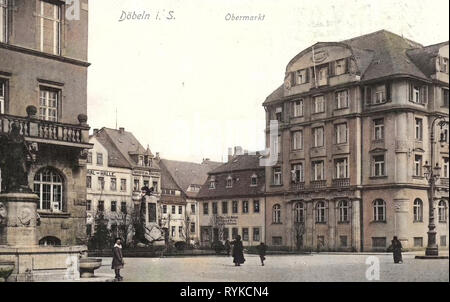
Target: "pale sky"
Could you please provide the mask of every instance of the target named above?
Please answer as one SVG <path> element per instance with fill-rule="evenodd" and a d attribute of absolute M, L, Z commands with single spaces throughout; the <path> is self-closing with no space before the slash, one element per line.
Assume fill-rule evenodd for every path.
<path fill-rule="evenodd" d="M 449 5 L 447 0 L 384 0 L 380 1 L 362 0 L 291 1 L 261 0 L 203 0 L 193 1 L 171 0 L 91 0 L 89 4 L 89 58 L 88 93 L 88 115 L 91 128 L 116 127 L 116 108 L 119 126 L 132 132 L 144 146 L 149 145 L 153 153 L 160 152 L 162 158 L 200 162 L 204 158 L 220 161 L 225 160 L 228 147 L 239 146 L 249 150 L 261 150 L 264 146 L 265 113 L 261 102 L 283 82 L 286 64 L 299 52 L 319 41 L 338 41 L 383 29 L 399 34 L 424 45 L 429 45 L 449 40 Z M 263 21 L 225 21 L 228 13 L 236 15 L 264 15 Z M 150 14 L 150 20 L 127 20 L 119 22 L 123 11 Z M 174 20 L 164 20 L 169 11 L 173 11 Z M 158 12 L 159 20 L 155 20 Z"/>

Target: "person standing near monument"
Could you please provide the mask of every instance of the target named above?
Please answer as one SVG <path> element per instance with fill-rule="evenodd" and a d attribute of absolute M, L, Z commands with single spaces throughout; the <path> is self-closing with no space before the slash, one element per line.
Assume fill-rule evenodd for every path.
<path fill-rule="evenodd" d="M 123 278 L 120 274 L 120 270 L 123 269 L 124 265 L 123 257 L 122 252 L 121 238 L 116 238 L 115 243 L 113 250 L 113 254 L 112 267 L 110 268 L 114 269 L 115 273 L 115 280 L 117 281 L 121 281 L 124 279 Z"/>
<path fill-rule="evenodd" d="M 235 264 L 235 266 L 239 266 L 245 262 L 244 256 L 243 253 L 243 246 L 240 235 L 237 235 L 235 240 L 233 242 L 233 252 L 232 250 L 233 261 Z"/>
<path fill-rule="evenodd" d="M 258 253 L 260 257 L 262 267 L 263 265 L 264 267 L 264 262 L 266 258 L 265 258 L 267 247 L 262 241 L 259 246 L 257 246 Z"/>
<path fill-rule="evenodd" d="M 394 263 L 403 263 L 402 256 L 402 245 L 400 241 L 398 240 L 397 236 L 394 236 L 392 242 L 392 247 L 393 253 Z"/>

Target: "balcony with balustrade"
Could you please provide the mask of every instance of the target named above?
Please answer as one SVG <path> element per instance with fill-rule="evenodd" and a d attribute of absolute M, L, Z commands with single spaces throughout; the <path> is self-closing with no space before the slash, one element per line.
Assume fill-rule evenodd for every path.
<path fill-rule="evenodd" d="M 325 180 L 315 180 L 310 182 L 310 188 L 313 189 L 317 189 L 326 188 L 327 184 L 327 181 Z"/>
<path fill-rule="evenodd" d="M 447 187 L 448 189 L 449 185 L 449 178 L 442 178 L 442 177 L 438 180 L 437 184 L 438 186 Z"/>
<path fill-rule="evenodd" d="M 349 187 L 350 185 L 350 179 L 348 178 L 337 178 L 332 180 L 332 186 L 336 188 L 340 188 Z"/>
<path fill-rule="evenodd" d="M 26 141 L 48 144 L 75 147 L 86 149 L 90 149 L 91 145 L 89 142 L 89 131 L 90 127 L 86 124 L 87 120 L 86 116 L 82 114 L 78 115 L 79 125 L 41 120 L 36 118 L 36 108 L 30 105 L 27 109 L 27 113 L 28 117 L 23 117 L 4 114 L 0 114 L 0 135 L 5 135 L 10 133 L 14 123 L 19 129 L 20 135 L 23 135 Z"/>
<path fill-rule="evenodd" d="M 305 183 L 303 182 L 292 182 L 291 185 L 291 191 L 297 192 L 302 191 L 305 189 Z"/>

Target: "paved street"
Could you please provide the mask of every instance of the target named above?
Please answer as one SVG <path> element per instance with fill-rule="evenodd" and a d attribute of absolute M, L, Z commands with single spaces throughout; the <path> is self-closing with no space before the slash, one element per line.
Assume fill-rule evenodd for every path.
<path fill-rule="evenodd" d="M 311 254 L 313 255 L 304 255 L 268 256 L 265 267 L 260 266 L 259 257 L 255 255 L 245 255 L 247 261 L 242 267 L 235 267 L 232 262 L 232 258 L 210 256 L 175 258 L 125 258 L 125 268 L 122 272 L 125 281 L 146 282 L 231 282 L 235 281 L 248 282 L 287 282 L 340 281 L 344 282 L 351 281 L 368 281 L 365 276 L 369 265 L 365 263 L 367 258 L 374 255 L 357 254 L 343 255 Z M 428 282 L 449 281 L 449 260 L 422 260 L 414 259 L 414 254 L 404 254 L 404 264 L 394 264 L 391 255 L 384 254 L 376 255 L 380 262 L 380 281 L 423 281 Z M 95 272 L 114 274 L 110 268 L 111 258 L 103 258 L 103 266 Z"/>

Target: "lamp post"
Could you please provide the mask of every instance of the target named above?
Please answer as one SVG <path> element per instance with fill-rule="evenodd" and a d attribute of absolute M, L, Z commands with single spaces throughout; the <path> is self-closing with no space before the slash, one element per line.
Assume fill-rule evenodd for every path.
<path fill-rule="evenodd" d="M 444 116 L 438 116 L 433 120 L 431 125 L 430 142 L 431 143 L 430 150 L 430 164 L 426 160 L 424 167 L 424 175 L 428 182 L 429 216 L 428 232 L 427 233 L 428 237 L 427 248 L 426 246 L 425 256 L 417 256 L 416 258 L 426 259 L 439 258 L 449 258 L 447 257 L 439 257 L 438 246 L 436 242 L 436 230 L 434 210 L 434 203 L 435 187 L 436 183 L 440 176 L 441 168 L 438 163 L 434 164 L 435 160 L 435 136 L 434 132 L 435 128 L 435 123 L 439 121 L 438 125 L 442 128 L 444 125 L 448 125 L 449 123 Z M 440 141 L 441 143 L 447 140 L 445 136 L 441 134 L 440 137 Z"/>

